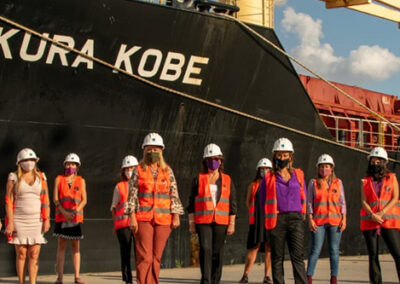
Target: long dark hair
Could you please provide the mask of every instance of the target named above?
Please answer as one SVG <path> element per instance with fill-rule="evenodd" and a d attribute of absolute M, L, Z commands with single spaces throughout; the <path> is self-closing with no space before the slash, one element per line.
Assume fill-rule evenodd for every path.
<path fill-rule="evenodd" d="M 202 173 L 208 173 L 207 160 L 207 158 L 204 158 L 202 161 L 202 166 L 203 170 Z M 216 156 L 220 159 L 221 163 L 221 164 L 219 168 L 219 172 L 223 172 L 224 170 L 224 160 L 223 156 Z"/>
<path fill-rule="evenodd" d="M 375 180 L 380 181 L 385 177 L 386 177 L 389 172 L 387 168 L 387 161 L 384 159 L 379 158 L 381 167 L 382 167 L 381 171 L 377 174 L 379 175 L 375 175 L 372 169 L 371 158 L 370 158 L 368 162 L 368 166 L 366 171 L 366 175 L 367 177 L 371 177 Z"/>

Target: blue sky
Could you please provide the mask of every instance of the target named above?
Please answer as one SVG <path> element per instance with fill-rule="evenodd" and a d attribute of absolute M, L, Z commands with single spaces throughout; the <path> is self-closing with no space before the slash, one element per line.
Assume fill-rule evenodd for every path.
<path fill-rule="evenodd" d="M 320 74 L 324 75 L 327 79 L 376 91 L 400 96 L 400 30 L 396 23 L 360 13 L 344 8 L 326 10 L 324 2 L 317 0 L 276 0 L 275 13 L 275 30 L 285 50 Z M 299 73 L 305 74 L 305 72 L 297 67 Z"/>

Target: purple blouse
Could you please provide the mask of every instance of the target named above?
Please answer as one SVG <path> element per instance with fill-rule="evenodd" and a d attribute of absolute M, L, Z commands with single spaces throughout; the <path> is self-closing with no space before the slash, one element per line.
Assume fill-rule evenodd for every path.
<path fill-rule="evenodd" d="M 372 182 L 373 188 L 378 198 L 380 197 L 381 190 L 383 181 L 381 180 L 382 181 L 378 181 L 372 180 Z"/>
<path fill-rule="evenodd" d="M 300 185 L 294 172 L 288 182 L 284 181 L 280 174 L 276 172 L 276 187 L 277 205 L 277 209 L 280 213 L 293 212 L 301 212 L 302 208 L 300 193 Z M 266 196 L 265 177 L 260 185 L 259 191 L 260 197 L 260 202 L 261 208 L 264 208 Z M 304 193 L 306 194 L 307 191 L 306 186 L 303 180 L 304 186 Z"/>

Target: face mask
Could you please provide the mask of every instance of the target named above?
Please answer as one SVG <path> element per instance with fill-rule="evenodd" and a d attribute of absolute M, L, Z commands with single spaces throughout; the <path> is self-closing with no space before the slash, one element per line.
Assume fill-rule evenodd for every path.
<path fill-rule="evenodd" d="M 207 163 L 207 168 L 211 170 L 215 170 L 219 168 L 221 164 L 221 161 L 219 160 L 207 160 L 206 165 Z"/>
<path fill-rule="evenodd" d="M 156 152 L 147 152 L 146 154 L 146 158 L 148 162 L 153 163 L 155 163 L 159 161 L 160 159 L 160 153 Z"/>
<path fill-rule="evenodd" d="M 76 174 L 77 172 L 77 168 L 67 167 L 69 168 L 65 168 L 65 175 L 70 176 L 68 175 Z"/>
<path fill-rule="evenodd" d="M 320 176 L 324 178 L 331 175 L 332 173 L 332 169 L 330 168 L 320 168 L 319 171 Z"/>
<path fill-rule="evenodd" d="M 261 172 L 260 170 L 260 175 L 262 178 L 265 177 L 266 173 L 270 172 L 268 171 L 270 170 L 262 170 Z"/>
<path fill-rule="evenodd" d="M 281 160 L 279 159 L 275 159 L 275 161 L 274 161 L 276 166 L 278 169 L 282 169 L 288 166 L 290 159 L 285 159 Z"/>
<path fill-rule="evenodd" d="M 371 166 L 372 175 L 373 173 L 374 175 L 377 174 L 381 173 L 382 169 L 382 166 L 380 165 L 374 165 L 376 164 L 372 165 Z"/>
<path fill-rule="evenodd" d="M 125 170 L 124 172 L 127 179 L 129 180 L 131 178 L 133 171 L 131 170 Z"/>
<path fill-rule="evenodd" d="M 20 163 L 21 168 L 25 171 L 28 172 L 34 169 L 36 162 L 34 161 L 24 161 Z"/>

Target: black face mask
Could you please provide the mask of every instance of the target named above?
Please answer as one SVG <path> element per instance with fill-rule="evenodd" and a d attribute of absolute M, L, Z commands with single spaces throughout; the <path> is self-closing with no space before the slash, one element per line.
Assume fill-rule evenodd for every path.
<path fill-rule="evenodd" d="M 275 159 L 274 162 L 276 166 L 278 169 L 282 169 L 288 166 L 288 165 L 290 161 L 290 159 L 285 159 L 281 160 L 279 159 Z"/>
<path fill-rule="evenodd" d="M 378 164 L 379 165 L 374 164 L 370 166 L 371 172 L 373 175 L 380 174 L 382 170 L 382 166 Z"/>

